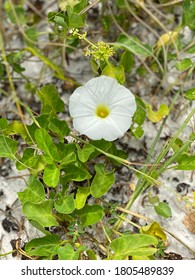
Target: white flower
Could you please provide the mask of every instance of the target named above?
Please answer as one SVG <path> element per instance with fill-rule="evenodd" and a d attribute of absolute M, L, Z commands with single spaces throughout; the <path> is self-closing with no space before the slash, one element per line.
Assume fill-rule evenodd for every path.
<path fill-rule="evenodd" d="M 105 76 L 99 76 L 101 77 L 94 78 L 87 82 L 86 85 L 79 87 L 74 91 L 69 100 L 69 110 L 73 120 L 73 125 L 76 130 L 94 140 L 104 139 L 110 141 L 112 141 L 124 135 L 125 132 L 130 128 L 132 121 L 132 117 L 136 109 L 136 104 L 134 95 L 128 89 L 121 85 L 113 78 Z"/>

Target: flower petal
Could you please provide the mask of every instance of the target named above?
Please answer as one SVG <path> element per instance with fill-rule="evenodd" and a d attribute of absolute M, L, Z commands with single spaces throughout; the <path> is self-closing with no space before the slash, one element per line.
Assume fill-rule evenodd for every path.
<path fill-rule="evenodd" d="M 84 86 L 77 88 L 74 92 L 70 97 L 69 102 L 69 109 L 71 116 L 74 116 L 74 111 L 78 110 L 80 108 L 85 107 L 83 108 L 87 108 L 92 111 L 93 111 L 96 104 L 92 97 L 93 94 L 89 91 L 87 90 L 85 86 Z"/>
<path fill-rule="evenodd" d="M 77 118 L 73 119 L 73 124 L 74 128 L 82 134 L 84 134 L 90 138 L 96 140 L 102 139 L 103 137 L 103 133 L 102 133 L 104 125 L 103 127 L 102 123 L 101 118 L 95 117 L 92 118 L 90 115 L 90 117 L 86 116 L 88 117 Z"/>
<path fill-rule="evenodd" d="M 114 94 L 114 91 L 116 91 L 119 84 L 118 84 L 116 80 L 110 77 L 104 76 L 100 76 L 100 77 L 92 79 L 88 82 L 86 83 L 86 87 L 92 92 L 93 92 L 96 102 L 102 103 L 106 103 L 109 101 L 109 97 L 113 94 Z"/>
<path fill-rule="evenodd" d="M 114 79 L 110 77 L 104 76 L 92 79 L 84 86 L 77 88 L 71 96 L 69 100 L 69 109 L 70 113 L 73 118 L 73 125 L 76 130 L 94 140 L 103 139 L 110 141 L 116 140 L 119 137 L 123 136 L 124 133 L 129 129 L 132 122 L 132 117 L 136 109 L 136 104 L 134 95 L 128 89 L 121 85 Z M 104 105 L 108 107 L 110 112 L 108 116 L 102 118 L 96 115 L 96 110 L 99 105 Z"/>

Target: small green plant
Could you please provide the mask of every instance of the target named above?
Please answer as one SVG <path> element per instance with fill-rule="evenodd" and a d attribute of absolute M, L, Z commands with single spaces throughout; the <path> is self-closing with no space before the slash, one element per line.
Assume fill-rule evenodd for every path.
<path fill-rule="evenodd" d="M 30 240 L 20 252 L 31 259 L 56 259 L 63 260 L 98 259 L 116 260 L 137 259 L 157 259 L 162 256 L 166 247 L 167 233 L 172 234 L 158 223 L 142 216 L 147 222 L 147 226 L 143 227 L 129 220 L 127 215 L 138 216 L 130 210 L 137 198 L 153 186 L 165 188 L 161 175 L 169 169 L 191 171 L 195 170 L 195 157 L 193 149 L 195 135 L 194 126 L 184 140 L 182 134 L 188 124 L 193 120 L 195 109 L 191 104 L 195 101 L 194 88 L 184 89 L 180 81 L 189 81 L 193 75 L 194 63 L 191 58 L 181 58 L 179 53 L 194 54 L 195 50 L 192 42 L 185 43 L 182 39 L 184 27 L 188 26 L 191 30 L 195 30 L 195 24 L 193 20 L 194 4 L 187 0 L 183 1 L 183 5 L 179 3 L 183 10 L 182 21 L 174 30 L 168 30 L 142 1 L 113 1 L 113 7 L 106 1 L 94 1 L 91 5 L 86 1 L 56 1 L 58 9 L 48 13 L 48 25 L 50 29 L 45 40 L 40 40 L 46 33 L 38 29 L 38 24 L 41 20 L 40 13 L 34 14 L 30 8 L 26 10 L 24 6 L 25 1 L 20 1 L 16 4 L 9 0 L 4 3 L 4 8 L 7 18 L 3 18 L 3 23 L 13 29 L 17 26 L 20 33 L 21 48 L 13 51 L 7 44 L 3 30 L 0 34 L 0 44 L 2 51 L 0 57 L 0 78 L 3 85 L 0 92 L 14 101 L 15 119 L 9 120 L 3 110 L 0 121 L 0 157 L 5 157 L 14 162 L 18 171 L 27 170 L 30 177 L 26 180 L 26 188 L 18 194 L 23 213 L 30 223 L 42 233 L 42 237 Z M 163 83 L 169 62 L 174 62 L 179 77 L 160 94 L 170 96 L 168 104 L 161 103 L 153 104 L 147 96 L 142 96 L 137 92 L 131 93 L 129 89 L 129 81 L 136 76 L 142 79 L 142 75 L 151 75 L 158 81 L 157 92 Z M 117 139 L 127 133 L 129 140 L 133 139 L 140 142 L 145 133 L 144 123 L 147 121 L 159 125 L 144 162 L 131 162 L 131 156 L 118 146 Z M 117 181 L 116 174 L 123 166 L 136 177 L 136 184 L 125 207 L 120 206 L 121 202 L 107 201 L 107 196 Z M 91 68 L 91 79 L 83 86 L 66 72 L 66 59 L 77 50 L 88 61 Z M 180 124 L 161 149 L 157 149 L 161 134 L 171 113 L 175 110 L 174 105 L 180 98 L 186 105 L 186 109 L 191 108 L 182 124 Z M 130 21 L 129 14 L 158 36 L 154 45 L 144 42 L 136 36 L 129 35 Z M 88 13 L 99 2 L 103 6 L 100 29 L 102 32 L 101 41 L 96 38 Z M 32 57 L 42 64 L 38 79 L 26 77 L 23 62 Z M 167 203 L 158 200 L 152 201 L 150 196 L 150 202 L 156 213 L 162 218 L 171 218 L 172 210 Z M 41 103 L 41 109 L 35 112 L 27 101 L 18 93 L 17 84 L 23 82 L 23 90 L 31 101 Z M 59 87 L 60 82 L 70 93 L 69 105 L 64 102 Z M 137 228 L 137 234 L 133 230 L 127 231 L 123 227 L 124 221 Z M 141 18 L 142 11 L 152 18 L 147 25 Z M 162 28 L 162 35 L 156 34 L 154 23 Z M 52 77 L 49 83 L 43 81 L 49 72 Z M 111 25 L 115 25 L 117 32 L 113 36 Z M 189 208 L 194 211 L 193 197 Z M 105 38 L 114 38 L 111 43 Z M 53 233 L 53 227 L 59 234 Z M 172 9 L 173 3 L 167 6 Z M 114 8 L 119 13 L 115 15 Z"/>

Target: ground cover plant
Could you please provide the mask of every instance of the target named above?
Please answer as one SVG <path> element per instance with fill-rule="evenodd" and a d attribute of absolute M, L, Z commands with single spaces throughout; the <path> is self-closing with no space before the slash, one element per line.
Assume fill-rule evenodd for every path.
<path fill-rule="evenodd" d="M 14 250 L 27 259 L 90 260 L 165 259 L 169 235 L 176 237 L 171 233 L 171 229 L 164 228 L 161 223 L 165 219 L 170 219 L 174 211 L 169 204 L 158 196 L 158 190 L 164 189 L 165 193 L 173 192 L 179 203 L 183 203 L 190 219 L 187 227 L 194 233 L 195 188 L 191 189 L 187 195 L 182 195 L 173 189 L 167 189 L 162 175 L 172 170 L 176 176 L 181 170 L 184 177 L 189 173 L 193 182 L 195 163 L 194 145 L 195 135 L 195 90 L 194 83 L 195 49 L 194 37 L 195 21 L 195 2 L 190 0 L 164 1 L 137 0 L 95 1 L 60 1 L 19 1 L 8 0 L 0 3 L 1 22 L 0 27 L 0 91 L 2 104 L 0 114 L 0 156 L 3 163 L 7 158 L 15 167 L 27 186 L 17 194 L 26 220 L 40 232 L 40 237 L 35 237 Z M 151 210 L 158 218 L 152 219 L 131 209 L 142 194 L 151 206 Z M 123 170 L 125 170 L 125 186 L 127 201 L 123 203 L 122 194 L 124 189 L 120 181 Z M 127 149 L 132 142 L 142 147 L 142 153 Z M 80 64 L 83 72 L 87 69 L 87 75 L 73 72 Z M 171 130 L 164 134 L 171 119 L 173 125 Z M 151 135 L 151 143 L 145 143 L 146 135 Z M 188 245 L 184 244 L 193 255 L 195 252 Z M 13 252 L 0 253 L 2 257 Z M 181 122 L 178 121 L 181 114 L 183 118 Z"/>

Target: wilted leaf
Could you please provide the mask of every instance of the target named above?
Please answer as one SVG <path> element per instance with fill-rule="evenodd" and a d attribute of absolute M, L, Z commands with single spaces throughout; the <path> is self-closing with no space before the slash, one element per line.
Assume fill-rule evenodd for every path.
<path fill-rule="evenodd" d="M 146 234 L 153 235 L 153 236 L 161 238 L 164 241 L 166 241 L 166 235 L 162 228 L 161 227 L 157 222 L 154 222 L 146 226 L 141 227 L 140 230 L 141 233 Z"/>
<path fill-rule="evenodd" d="M 157 48 L 159 48 L 163 46 L 164 44 L 165 46 L 175 42 L 175 40 L 177 37 L 179 33 L 179 32 L 174 31 L 170 31 L 166 33 L 161 35 L 157 43 L 156 44 Z"/>
<path fill-rule="evenodd" d="M 151 106 L 150 104 L 146 104 L 147 111 L 148 115 L 148 119 L 152 122 L 160 122 L 162 119 L 163 118 L 169 114 L 169 109 L 167 105 L 165 104 L 161 104 L 159 110 L 157 111 L 153 111 Z"/>
<path fill-rule="evenodd" d="M 190 232 L 195 234 L 195 212 L 191 212 L 187 214 L 186 214 L 183 220 L 182 219 L 183 223 Z"/>

